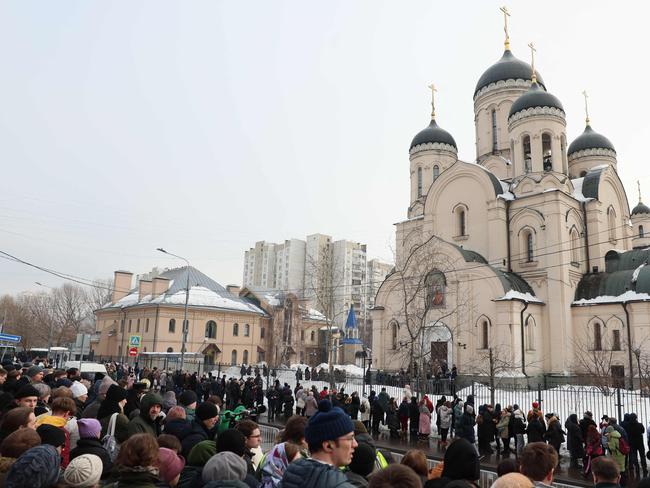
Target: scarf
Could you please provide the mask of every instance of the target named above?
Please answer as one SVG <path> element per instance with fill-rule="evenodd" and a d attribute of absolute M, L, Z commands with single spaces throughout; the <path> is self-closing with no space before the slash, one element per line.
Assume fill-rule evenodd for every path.
<path fill-rule="evenodd" d="M 287 457 L 284 442 L 273 447 L 266 457 L 262 471 L 262 483 L 259 488 L 276 488 L 279 484 L 283 477 L 284 473 L 290 462 Z"/>

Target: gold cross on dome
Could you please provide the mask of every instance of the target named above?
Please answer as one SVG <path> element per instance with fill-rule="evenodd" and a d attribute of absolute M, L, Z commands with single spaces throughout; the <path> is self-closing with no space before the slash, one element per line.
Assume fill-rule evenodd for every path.
<path fill-rule="evenodd" d="M 590 121 L 588 110 L 588 95 L 586 90 L 582 92 L 585 102 L 586 125 L 589 125 Z"/>
<path fill-rule="evenodd" d="M 532 70 L 531 81 L 536 84 L 537 78 L 536 80 L 535 63 L 535 55 L 536 49 L 533 43 L 531 41 L 528 45 L 528 46 L 531 50 L 531 66 Z"/>
<path fill-rule="evenodd" d="M 639 203 L 642 203 L 641 192 L 640 182 L 641 181 L 637 180 L 638 191 L 639 197 Z"/>
<path fill-rule="evenodd" d="M 510 49 L 509 35 L 508 28 L 508 17 L 510 17 L 510 14 L 506 6 L 504 6 L 499 9 L 503 14 L 504 16 L 504 23 L 505 41 L 504 43 L 506 51 Z"/>
<path fill-rule="evenodd" d="M 433 83 L 431 83 L 428 87 L 431 91 L 431 104 L 432 108 L 431 119 L 435 121 L 435 92 L 438 91 Z"/>

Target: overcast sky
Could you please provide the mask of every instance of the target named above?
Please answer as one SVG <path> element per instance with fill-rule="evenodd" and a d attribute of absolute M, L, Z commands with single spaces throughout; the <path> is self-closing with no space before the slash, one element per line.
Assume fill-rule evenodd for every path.
<path fill-rule="evenodd" d="M 319 232 L 368 244 L 368 256 L 392 260 L 393 224 L 405 217 L 409 199 L 409 142 L 429 121 L 430 93 L 426 86 L 433 81 L 438 86 L 437 119 L 457 140 L 461 160 L 475 159 L 472 95 L 479 75 L 503 54 L 503 21 L 498 2 L 369 1 L 141 1 L 103 2 L 86 0 L 57 2 L 18 0 L 0 2 L 0 249 L 42 266 L 89 279 L 110 277 L 116 268 L 145 273 L 153 267 L 183 264 L 154 251 L 159 246 L 188 258 L 192 264 L 221 283 L 241 283 L 244 251 L 260 239 L 275 242 Z M 647 3 L 617 9 L 612 2 L 509 2 L 512 49 L 516 56 L 529 61 L 528 42 L 535 41 L 537 66 L 550 92 L 558 96 L 566 108 L 569 142 L 584 130 L 583 89 L 589 90 L 592 126 L 613 140 L 631 208 L 637 202 L 635 179 L 639 178 L 650 202 L 648 68 Z M 34 281 L 57 287 L 63 280 L 0 258 L 0 294 L 39 289 Z"/>

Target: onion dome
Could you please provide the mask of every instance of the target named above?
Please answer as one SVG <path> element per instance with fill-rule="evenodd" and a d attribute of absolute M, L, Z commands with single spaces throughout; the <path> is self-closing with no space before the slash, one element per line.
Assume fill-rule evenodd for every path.
<path fill-rule="evenodd" d="M 541 86 L 537 82 L 533 81 L 528 91 L 519 97 L 512 105 L 509 114 L 509 118 L 521 111 L 533 108 L 555 108 L 565 113 L 564 109 L 559 99 L 555 96 L 548 92 Z"/>
<path fill-rule="evenodd" d="M 506 49 L 501 59 L 494 64 L 483 73 L 476 86 L 474 96 L 483 88 L 500 81 L 515 80 L 530 80 L 532 69 L 531 65 L 516 58 L 509 49 Z M 538 72 L 535 72 L 539 84 L 545 87 L 542 77 Z"/>
<path fill-rule="evenodd" d="M 424 144 L 436 144 L 434 143 L 450 145 L 457 151 L 457 146 L 455 141 L 451 134 L 437 125 L 436 121 L 432 119 L 429 126 L 419 132 L 413 139 L 410 146 L 410 150 L 417 146 Z"/>
<path fill-rule="evenodd" d="M 634 208 L 632 211 L 631 215 L 650 214 L 650 208 L 641 202 L 639 202 Z"/>
<path fill-rule="evenodd" d="M 594 131 L 588 123 L 584 131 L 584 132 L 571 143 L 568 148 L 568 155 L 584 150 L 591 149 L 606 149 L 616 152 L 614 146 L 608 138 Z"/>

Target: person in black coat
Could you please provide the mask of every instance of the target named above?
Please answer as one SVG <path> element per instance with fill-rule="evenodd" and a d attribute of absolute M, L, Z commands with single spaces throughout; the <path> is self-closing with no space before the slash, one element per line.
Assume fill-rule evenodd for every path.
<path fill-rule="evenodd" d="M 219 413 L 216 405 L 210 402 L 203 402 L 196 408 L 196 416 L 190 427 L 190 432 L 181 440 L 182 454 L 187 459 L 192 448 L 201 441 L 210 440 L 214 439 L 217 429 L 216 425 Z"/>
<path fill-rule="evenodd" d="M 561 427 L 558 418 L 553 413 L 549 413 L 545 416 L 548 420 L 548 425 L 546 431 L 544 435 L 544 439 L 555 449 L 558 454 L 558 467 L 560 463 L 559 451 L 562 444 L 565 440 L 564 432 Z"/>
<path fill-rule="evenodd" d="M 641 461 L 641 466 L 643 470 L 643 478 L 648 477 L 648 472 L 645 452 L 644 441 L 645 428 L 638 420 L 636 412 L 629 414 L 627 423 L 625 427 L 628 437 L 630 446 L 629 461 L 630 469 L 635 471 L 637 479 L 641 479 L 640 473 L 638 455 Z"/>
<path fill-rule="evenodd" d="M 535 442 L 544 442 L 544 435 L 546 431 L 546 428 L 544 424 L 537 415 L 531 416 L 531 418 L 526 429 L 528 443 Z"/>
<path fill-rule="evenodd" d="M 99 439 L 101 434 L 101 423 L 96 419 L 86 418 L 88 419 L 79 419 L 77 422 L 80 438 L 77 442 L 77 446 L 70 451 L 70 461 L 75 458 L 84 454 L 93 454 L 97 456 L 101 459 L 103 467 L 102 475 L 101 479 L 106 479 L 110 476 L 113 465 L 109 453 L 104 447 Z"/>
<path fill-rule="evenodd" d="M 409 428 L 410 436 L 411 440 L 415 441 L 418 439 L 419 423 L 419 418 L 420 414 L 419 409 L 417 397 L 413 396 L 409 405 Z"/>
<path fill-rule="evenodd" d="M 570 453 L 571 463 L 571 467 L 578 468 L 578 459 L 584 458 L 584 440 L 580 426 L 576 414 L 571 414 L 565 422 L 565 426 L 567 433 L 567 448 Z"/>

